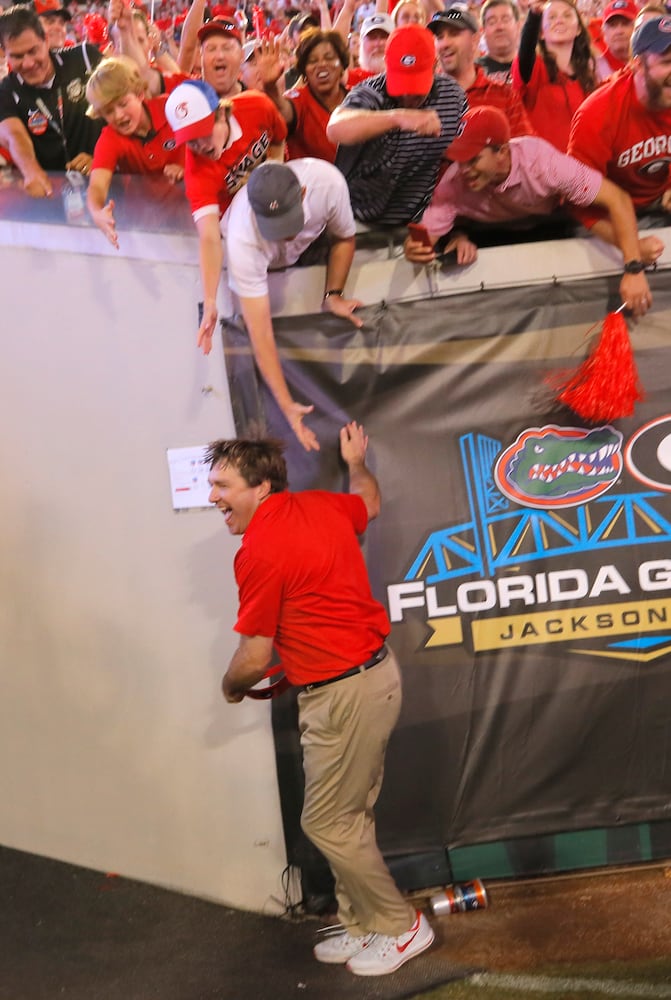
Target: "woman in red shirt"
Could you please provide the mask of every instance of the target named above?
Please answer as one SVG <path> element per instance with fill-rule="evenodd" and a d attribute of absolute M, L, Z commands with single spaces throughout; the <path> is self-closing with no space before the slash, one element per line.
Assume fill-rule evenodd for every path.
<path fill-rule="evenodd" d="M 518 54 L 512 65 L 513 86 L 519 91 L 533 127 L 537 134 L 549 141 L 564 153 L 567 149 L 571 122 L 573 115 L 586 96 L 595 88 L 595 65 L 588 32 L 571 0 L 532 0 L 522 32 Z"/>
<path fill-rule="evenodd" d="M 279 88 L 282 67 L 278 44 L 272 39 L 262 41 L 261 65 L 265 91 L 273 101 L 287 123 L 288 133 L 287 147 L 289 160 L 308 156 L 319 158 L 334 163 L 337 146 L 326 137 L 326 127 L 332 111 L 341 104 L 347 92 L 343 80 L 343 75 L 349 64 L 349 53 L 345 42 L 339 32 L 311 29 L 302 35 L 296 54 L 296 67 L 300 77 L 298 86 L 281 94 Z"/>

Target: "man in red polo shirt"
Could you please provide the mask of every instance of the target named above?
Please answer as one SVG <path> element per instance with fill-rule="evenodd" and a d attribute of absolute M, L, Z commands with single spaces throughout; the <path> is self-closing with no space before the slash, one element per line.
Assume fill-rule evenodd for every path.
<path fill-rule="evenodd" d="M 373 597 L 358 538 L 381 509 L 378 484 L 365 462 L 368 439 L 361 426 L 352 421 L 340 430 L 340 450 L 349 472 L 350 494 L 333 494 L 323 491 L 289 492 L 281 444 L 270 441 L 216 441 L 208 448 L 210 499 L 222 513 L 231 535 L 245 535 L 234 564 L 240 604 L 235 630 L 240 634 L 239 644 L 223 679 L 223 694 L 229 703 L 241 702 L 247 691 L 266 675 L 275 648 L 289 683 L 299 687 L 298 703 L 305 784 L 301 828 L 327 859 L 335 877 L 341 932 L 326 937 L 313 948 L 317 961 L 345 965 L 354 974 L 366 976 L 389 974 L 430 946 L 435 935 L 426 918 L 404 899 L 391 877 L 376 842 L 373 808 L 381 786 L 386 745 L 400 713 L 401 685 L 397 660 L 384 643 L 390 629 L 386 611 Z"/>
<path fill-rule="evenodd" d="M 242 93 L 228 100 L 220 100 L 213 88 L 203 81 L 193 80 L 182 83 L 170 94 L 166 103 L 166 115 L 178 145 L 187 144 L 185 171 L 185 189 L 199 236 L 201 277 L 203 288 L 203 315 L 197 342 L 206 355 L 210 352 L 218 315 L 216 297 L 223 261 L 220 220 L 236 192 L 246 181 L 252 169 L 268 157 L 282 161 L 287 130 L 285 122 L 270 99 L 264 94 L 253 91 Z"/>

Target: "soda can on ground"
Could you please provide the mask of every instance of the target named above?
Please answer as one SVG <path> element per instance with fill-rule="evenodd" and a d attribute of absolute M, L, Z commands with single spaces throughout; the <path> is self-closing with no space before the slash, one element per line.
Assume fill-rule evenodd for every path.
<path fill-rule="evenodd" d="M 430 900 L 431 909 L 434 915 L 446 915 L 452 913 L 463 912 L 486 908 L 488 904 L 487 892 L 480 878 L 472 881 L 447 887 L 439 893 L 432 896 Z"/>

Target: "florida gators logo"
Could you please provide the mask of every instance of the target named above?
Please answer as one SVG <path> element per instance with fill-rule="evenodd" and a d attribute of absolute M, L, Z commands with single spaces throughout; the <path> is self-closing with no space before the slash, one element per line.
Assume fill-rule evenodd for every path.
<path fill-rule="evenodd" d="M 621 451 L 623 438 L 621 433 L 610 426 L 589 430 L 573 427 L 565 428 L 549 425 L 542 428 L 527 428 L 497 459 L 494 471 L 495 483 L 504 495 L 523 506 L 546 508 L 576 506 L 595 499 L 613 486 L 621 474 L 623 464 Z"/>

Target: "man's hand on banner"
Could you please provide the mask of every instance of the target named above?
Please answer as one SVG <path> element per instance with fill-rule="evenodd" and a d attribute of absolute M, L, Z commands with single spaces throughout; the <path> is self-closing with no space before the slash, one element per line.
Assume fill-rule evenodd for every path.
<path fill-rule="evenodd" d="M 354 310 L 364 305 L 362 301 L 354 299 L 347 299 L 339 295 L 330 295 L 322 302 L 322 311 L 328 312 L 341 317 L 350 321 L 355 327 L 360 328 L 363 326 L 363 322 L 359 317 L 354 315 Z"/>

